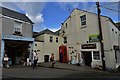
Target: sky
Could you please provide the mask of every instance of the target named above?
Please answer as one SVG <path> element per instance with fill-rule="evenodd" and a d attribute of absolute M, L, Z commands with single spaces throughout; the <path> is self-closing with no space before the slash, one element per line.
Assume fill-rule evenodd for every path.
<path fill-rule="evenodd" d="M 33 25 L 34 32 L 39 32 L 45 29 L 49 29 L 55 32 L 56 31 L 59 29 L 60 29 L 61 23 L 63 23 L 70 14 L 71 11 L 75 8 L 77 8 L 85 10 L 90 12 L 95 13 L 97 12 L 96 3 L 94 2 L 2 2 L 2 6 L 6 7 L 7 8 L 11 9 L 24 14 L 30 18 L 32 22 L 33 20 L 34 24 L 34 27 Z M 116 3 L 106 2 L 102 2 L 100 3 L 101 7 L 100 6 L 101 10 L 101 13 L 102 15 L 110 17 L 114 22 L 118 22 L 119 21 L 118 18 L 118 13 L 117 11 L 119 10 L 118 5 L 118 3 L 114 2 Z M 110 8 L 111 9 L 104 9 L 106 8 Z M 105 8 L 103 8 L 104 6 Z"/>

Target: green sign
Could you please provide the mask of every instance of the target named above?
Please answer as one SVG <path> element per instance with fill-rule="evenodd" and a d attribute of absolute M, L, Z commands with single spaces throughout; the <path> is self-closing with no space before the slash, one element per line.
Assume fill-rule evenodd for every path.
<path fill-rule="evenodd" d="M 92 34 L 90 35 L 89 36 L 89 42 L 99 42 L 99 34 Z"/>

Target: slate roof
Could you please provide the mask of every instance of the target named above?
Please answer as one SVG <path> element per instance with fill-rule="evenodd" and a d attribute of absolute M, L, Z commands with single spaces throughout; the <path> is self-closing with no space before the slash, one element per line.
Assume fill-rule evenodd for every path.
<path fill-rule="evenodd" d="M 10 17 L 16 19 L 20 20 L 31 23 L 32 24 L 34 24 L 26 15 L 12 10 L 8 9 L 4 7 L 1 7 L 0 5 L 0 12 L 2 15 Z"/>
<path fill-rule="evenodd" d="M 58 32 L 54 32 L 48 29 L 46 29 L 40 32 L 35 32 L 34 31 L 33 36 L 36 37 L 43 34 L 48 34 L 55 35 L 59 35 Z"/>

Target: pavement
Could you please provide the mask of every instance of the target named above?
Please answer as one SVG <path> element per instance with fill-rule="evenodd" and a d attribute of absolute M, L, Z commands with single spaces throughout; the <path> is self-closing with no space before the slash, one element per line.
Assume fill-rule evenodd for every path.
<path fill-rule="evenodd" d="M 84 71 L 84 72 L 89 72 L 89 71 L 92 71 L 92 72 L 103 72 L 102 70 L 93 69 L 94 68 L 88 67 L 88 66 L 83 66 L 83 65 L 78 66 L 78 65 L 75 65 L 76 64 L 60 63 L 60 62 L 57 62 L 55 63 L 54 68 L 58 69 L 73 70 L 73 71 Z M 47 68 L 51 68 L 51 65 L 52 63 L 51 62 L 43 62 L 43 63 L 39 64 L 40 67 L 47 67 Z M 104 71 L 104 72 L 106 72 Z"/>

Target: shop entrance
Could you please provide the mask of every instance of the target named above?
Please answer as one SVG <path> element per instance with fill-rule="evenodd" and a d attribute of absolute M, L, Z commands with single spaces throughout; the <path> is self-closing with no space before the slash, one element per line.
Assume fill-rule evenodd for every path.
<path fill-rule="evenodd" d="M 27 58 L 29 58 L 29 50 L 28 52 L 29 43 L 24 41 L 7 41 L 6 39 L 5 44 L 5 55 L 6 53 L 9 58 L 11 62 L 11 66 L 12 65 L 22 64 L 27 61 Z"/>
<path fill-rule="evenodd" d="M 84 51 L 86 52 L 82 52 L 83 56 L 84 64 L 87 66 L 91 66 L 92 58 L 91 52 L 89 51 Z"/>

